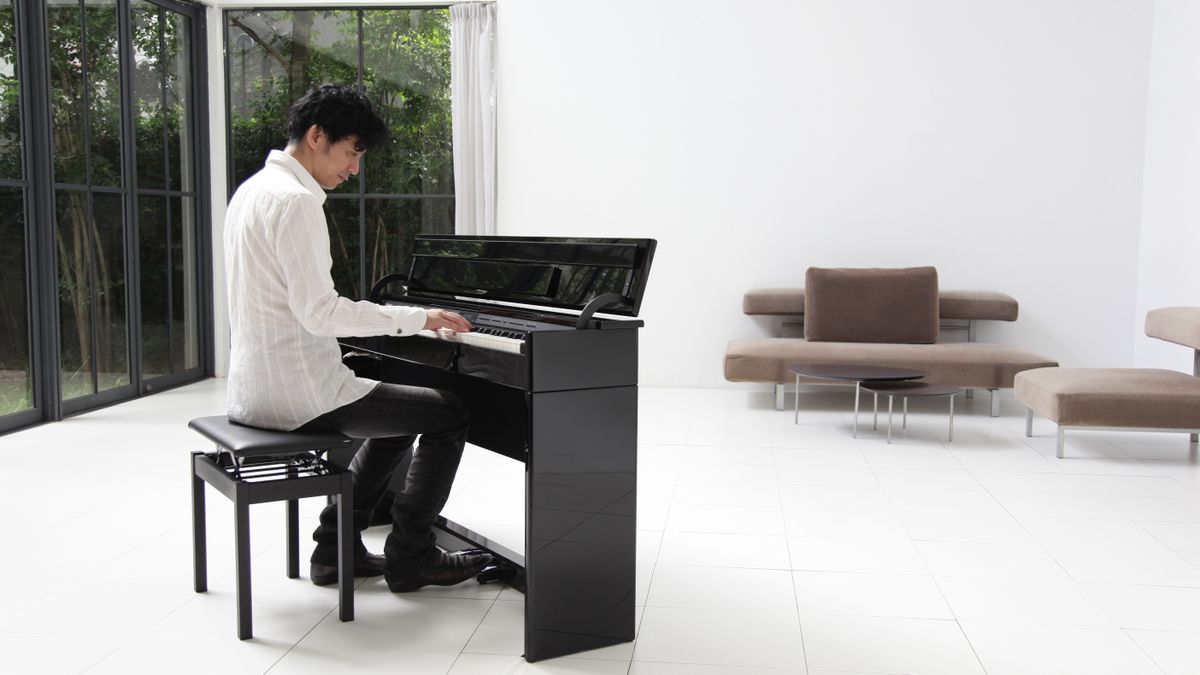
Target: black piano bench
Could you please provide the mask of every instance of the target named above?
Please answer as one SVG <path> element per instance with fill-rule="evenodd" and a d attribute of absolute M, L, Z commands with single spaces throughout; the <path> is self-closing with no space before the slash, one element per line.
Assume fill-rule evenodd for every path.
<path fill-rule="evenodd" d="M 232 423 L 224 415 L 193 419 L 188 426 L 216 444 L 216 450 L 211 453 L 195 452 L 191 454 L 194 564 L 194 586 L 196 592 L 207 592 L 207 566 L 204 483 L 208 483 L 234 502 L 238 637 L 243 640 L 252 638 L 249 518 L 249 504 L 287 500 L 287 577 L 299 578 L 298 499 L 306 497 L 329 496 L 338 504 L 339 617 L 341 621 L 353 621 L 353 491 L 351 473 L 322 459 L 321 453 L 351 446 L 353 440 L 340 434 L 318 434 L 272 431 Z"/>

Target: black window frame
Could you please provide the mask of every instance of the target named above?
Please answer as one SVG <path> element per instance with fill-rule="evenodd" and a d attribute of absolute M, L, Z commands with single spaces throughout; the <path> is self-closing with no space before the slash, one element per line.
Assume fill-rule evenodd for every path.
<path fill-rule="evenodd" d="M 87 187 L 88 193 L 122 194 L 124 260 L 126 316 L 130 383 L 68 401 L 61 401 L 59 300 L 55 243 L 57 189 L 71 185 L 54 181 L 51 100 L 47 0 L 22 0 L 14 3 L 21 102 L 24 181 L 9 181 L 1 184 L 25 184 L 26 270 L 33 408 L 0 417 L 0 434 L 118 403 L 168 388 L 214 376 L 214 355 L 211 229 L 211 175 L 208 109 L 202 103 L 208 97 L 207 12 L 203 5 L 177 0 L 143 0 L 189 18 L 192 26 L 190 95 L 192 108 L 190 131 L 194 140 L 193 165 L 197 246 L 193 252 L 197 279 L 197 318 L 199 366 L 181 372 L 155 377 L 149 384 L 142 381 L 139 232 L 135 205 L 139 191 L 134 143 L 132 75 L 133 61 L 129 0 L 115 0 L 121 53 L 118 66 L 121 86 L 122 188 Z"/>

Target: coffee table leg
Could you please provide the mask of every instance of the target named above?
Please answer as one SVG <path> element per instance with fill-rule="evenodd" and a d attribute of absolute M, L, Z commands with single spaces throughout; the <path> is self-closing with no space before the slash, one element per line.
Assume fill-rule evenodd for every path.
<path fill-rule="evenodd" d="M 859 408 L 859 398 L 861 381 L 855 381 L 854 417 L 853 426 L 852 438 L 856 438 Z"/>
<path fill-rule="evenodd" d="M 887 443 L 890 444 L 892 440 L 892 422 L 893 404 L 894 396 L 889 394 L 888 397 L 888 426 Z"/>
<path fill-rule="evenodd" d="M 954 407 L 954 400 L 955 396 L 951 394 L 950 398 L 949 413 L 949 431 L 948 442 L 953 440 Z"/>
<path fill-rule="evenodd" d="M 873 425 L 872 429 L 877 431 L 878 427 L 878 393 L 873 393 L 874 406 L 873 421 Z"/>
<path fill-rule="evenodd" d="M 799 393 L 800 376 L 798 373 L 795 378 L 796 387 L 794 407 L 795 411 L 794 418 L 794 424 L 798 424 Z"/>

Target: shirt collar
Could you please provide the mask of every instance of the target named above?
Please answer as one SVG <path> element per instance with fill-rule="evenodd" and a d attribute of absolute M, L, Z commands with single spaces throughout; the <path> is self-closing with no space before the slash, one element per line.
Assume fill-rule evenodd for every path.
<path fill-rule="evenodd" d="M 291 155 L 281 150 L 271 150 L 266 161 L 266 165 L 275 165 L 283 168 L 291 172 L 300 184 L 316 197 L 319 204 L 323 204 L 326 198 L 326 193 L 309 172 Z"/>

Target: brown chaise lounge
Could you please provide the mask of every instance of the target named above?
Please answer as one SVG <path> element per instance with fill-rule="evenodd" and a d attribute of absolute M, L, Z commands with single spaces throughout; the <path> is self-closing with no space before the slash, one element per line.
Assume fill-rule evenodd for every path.
<path fill-rule="evenodd" d="M 1064 458 L 1065 434 L 1066 429 L 1085 429 L 1182 432 L 1190 433 L 1190 442 L 1196 443 L 1200 424 L 1200 307 L 1171 307 L 1148 311 L 1145 324 L 1145 335 L 1193 348 L 1193 375 L 1170 370 L 1130 368 L 1042 368 L 1018 373 L 1015 383 L 1015 396 L 1027 406 L 1026 436 L 1031 436 L 1034 413 L 1057 423 L 1056 457 Z"/>
<path fill-rule="evenodd" d="M 974 342 L 974 320 L 1016 320 L 1018 302 L 1009 296 L 995 292 L 938 291 L 936 270 L 932 267 L 897 269 L 808 269 L 803 289 L 767 289 L 747 292 L 743 312 L 750 315 L 803 316 L 804 339 L 780 337 L 733 340 L 728 344 L 724 360 L 725 379 L 740 382 L 768 382 L 776 384 L 776 408 L 783 409 L 783 385 L 795 381 L 790 365 L 828 363 L 914 368 L 928 372 L 923 381 L 992 391 L 991 414 L 999 415 L 997 389 L 1013 387 L 1014 375 L 1024 370 L 1058 365 L 1055 361 L 1031 352 L 1004 345 Z M 947 320 L 965 323 L 969 333 L 967 342 L 937 342 L 940 323 Z M 821 383 L 802 379 L 801 383 Z"/>

